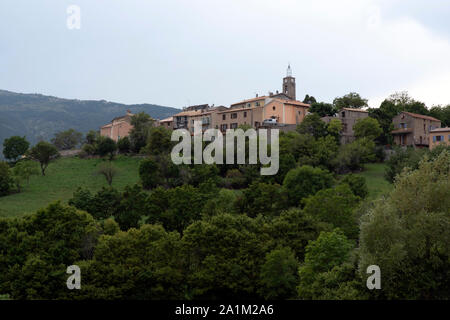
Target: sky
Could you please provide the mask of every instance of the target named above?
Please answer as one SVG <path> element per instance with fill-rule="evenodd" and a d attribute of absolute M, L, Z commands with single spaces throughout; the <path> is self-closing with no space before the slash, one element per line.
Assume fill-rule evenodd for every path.
<path fill-rule="evenodd" d="M 305 94 L 313 95 L 318 101 L 331 102 L 336 97 L 355 91 L 368 100 L 371 107 L 378 107 L 384 99 L 395 92 L 406 91 L 417 100 L 425 102 L 429 106 L 450 104 L 450 1 L 431 0 L 182 0 L 0 0 L 0 89 L 26 93 L 40 93 L 64 98 L 104 100 L 131 104 L 138 103 L 150 103 L 179 108 L 202 103 L 228 106 L 232 103 L 280 89 L 289 62 L 297 82 L 297 99 L 302 100 Z M 69 16 L 67 9 L 71 4 L 80 7 L 80 29 L 68 29 L 67 22 Z"/>

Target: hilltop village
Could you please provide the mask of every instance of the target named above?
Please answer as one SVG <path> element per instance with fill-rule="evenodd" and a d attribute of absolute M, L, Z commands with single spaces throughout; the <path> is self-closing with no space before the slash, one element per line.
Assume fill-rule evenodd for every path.
<path fill-rule="evenodd" d="M 267 95 L 246 99 L 232 104 L 228 107 L 205 104 L 186 107 L 180 112 L 171 117 L 159 120 L 154 119 L 154 125 L 164 127 L 168 129 L 187 129 L 192 135 L 194 132 L 194 121 L 201 121 L 203 131 L 214 128 L 225 134 L 227 129 L 235 129 L 241 126 L 251 127 L 257 130 L 261 128 L 271 129 L 275 128 L 285 132 L 294 131 L 309 113 L 311 104 L 297 100 L 296 91 L 296 80 L 289 65 L 285 76 L 282 80 L 282 90 L 268 93 Z M 450 128 L 441 128 L 441 121 L 433 117 L 404 111 L 399 113 L 392 121 L 393 130 L 391 132 L 394 144 L 400 146 L 427 147 L 431 149 L 441 143 L 450 144 Z M 338 119 L 342 124 L 342 129 L 340 133 L 340 143 L 345 144 L 355 141 L 354 126 L 358 120 L 369 117 L 369 112 L 360 108 L 343 108 L 332 116 L 326 116 L 321 118 L 325 123 L 329 123 L 332 119 Z M 128 110 L 124 116 L 116 117 L 109 123 L 100 128 L 100 134 L 117 142 L 120 138 L 127 137 L 133 127 L 131 121 L 132 113 Z"/>

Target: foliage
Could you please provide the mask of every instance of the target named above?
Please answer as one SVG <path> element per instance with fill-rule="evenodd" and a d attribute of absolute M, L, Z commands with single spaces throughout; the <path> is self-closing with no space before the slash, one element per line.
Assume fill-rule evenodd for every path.
<path fill-rule="evenodd" d="M 154 127 L 149 130 L 148 136 L 147 143 L 145 147 L 145 153 L 151 155 L 169 154 L 171 150 L 172 146 L 171 137 L 171 131 L 161 126 L 157 127 Z"/>
<path fill-rule="evenodd" d="M 3 143 L 3 153 L 5 158 L 11 161 L 15 161 L 25 154 L 28 149 L 30 144 L 29 143 L 25 138 L 25 137 L 16 136 L 12 136 L 12 137 L 5 139 Z"/>
<path fill-rule="evenodd" d="M 117 145 L 115 141 L 108 137 L 102 136 L 100 136 L 97 141 L 97 153 L 102 157 L 108 156 L 110 162 L 113 158 L 117 149 Z"/>
<path fill-rule="evenodd" d="M 51 141 L 56 147 L 59 150 L 69 150 L 73 149 L 81 143 L 83 135 L 81 132 L 78 132 L 73 129 L 70 129 L 65 131 L 57 132 L 54 137 Z"/>
<path fill-rule="evenodd" d="M 342 177 L 339 182 L 342 184 L 347 184 L 350 188 L 354 195 L 355 195 L 363 199 L 367 197 L 369 193 L 368 187 L 366 183 L 366 179 L 364 177 L 353 174 L 347 174 Z"/>
<path fill-rule="evenodd" d="M 119 139 L 117 143 L 117 146 L 119 153 L 124 154 L 126 154 L 130 152 L 131 147 L 131 143 L 128 137 L 123 137 Z"/>
<path fill-rule="evenodd" d="M 316 113 L 317 114 L 321 117 L 329 116 L 333 116 L 336 112 L 336 110 L 333 104 L 326 103 L 322 102 L 315 102 L 311 104 L 311 106 L 308 111 L 312 113 Z"/>
<path fill-rule="evenodd" d="M 353 128 L 355 137 L 358 138 L 366 138 L 370 140 L 374 140 L 378 138 L 382 133 L 383 132 L 377 120 L 373 118 L 369 117 L 365 117 L 367 118 L 358 119 L 354 125 Z"/>
<path fill-rule="evenodd" d="M 12 174 L 14 181 L 15 184 L 18 190 L 18 192 L 21 192 L 24 181 L 26 181 L 29 185 L 29 180 L 32 175 L 38 175 L 39 171 L 37 167 L 35 162 L 26 160 L 22 161 L 20 161 L 16 163 L 12 170 Z"/>
<path fill-rule="evenodd" d="M 12 178 L 10 174 L 10 169 L 9 165 L 5 162 L 0 162 L 0 196 L 4 196 L 8 194 L 9 194 L 11 188 Z"/>
<path fill-rule="evenodd" d="M 98 174 L 104 176 L 109 186 L 111 186 L 114 178 L 118 173 L 118 171 L 113 165 L 110 161 L 109 163 L 101 163 L 98 168 L 96 172 Z"/>
<path fill-rule="evenodd" d="M 326 127 L 326 123 L 325 122 L 321 120 L 320 116 L 317 114 L 313 113 L 306 116 L 305 117 L 301 123 L 297 126 L 297 131 L 301 134 L 307 134 L 311 135 L 316 138 L 323 137 L 327 135 Z"/>
<path fill-rule="evenodd" d="M 153 119 L 147 114 L 143 112 L 141 112 L 131 117 L 131 125 L 134 127 L 130 130 L 129 137 L 131 144 L 132 151 L 136 153 L 140 152 L 142 148 L 146 146 L 149 134 L 149 131 L 153 123 Z"/>
<path fill-rule="evenodd" d="M 265 262 L 262 266 L 261 271 L 261 285 L 260 294 L 266 299 L 286 299 L 296 297 L 296 286 L 298 282 L 298 263 L 291 249 L 286 247 L 286 248 L 275 249 L 268 253 L 265 258 Z"/>
<path fill-rule="evenodd" d="M 360 239 L 360 273 L 363 278 L 367 277 L 365 271 L 368 265 L 377 264 L 382 271 L 382 282 L 383 289 L 373 293 L 374 297 L 386 299 L 447 299 L 450 286 L 449 280 L 450 276 L 450 235 L 448 231 L 450 227 L 450 152 L 443 152 L 433 161 L 423 160 L 416 171 L 406 170 L 396 179 L 395 188 L 388 199 L 377 202 L 376 206 L 367 211 L 362 220 Z"/>
<path fill-rule="evenodd" d="M 55 146 L 45 141 L 41 141 L 29 150 L 28 156 L 33 160 L 40 162 L 41 172 L 44 177 L 45 175 L 45 171 L 50 163 L 52 161 L 59 157 L 59 153 Z"/>
<path fill-rule="evenodd" d="M 366 163 L 375 161 L 375 144 L 373 141 L 366 138 L 360 138 L 351 143 L 343 145 L 340 149 L 334 162 L 338 172 L 343 173 L 354 171 L 362 169 L 363 164 Z"/>
<path fill-rule="evenodd" d="M 302 199 L 314 194 L 319 190 L 331 187 L 333 180 L 332 174 L 325 170 L 305 165 L 291 170 L 287 174 L 283 183 L 283 189 L 287 196 L 287 201 L 290 206 L 299 206 Z"/>
<path fill-rule="evenodd" d="M 338 111 L 344 108 L 355 108 L 359 109 L 368 106 L 367 102 L 369 101 L 366 99 L 361 98 L 360 94 L 353 92 L 348 93 L 350 94 L 345 95 L 342 97 L 338 97 L 333 100 L 333 104 L 336 108 Z"/>
<path fill-rule="evenodd" d="M 396 176 L 400 174 L 405 168 L 409 168 L 414 170 L 418 168 L 420 161 L 423 157 L 428 151 L 424 149 L 404 148 L 394 148 L 394 152 L 386 162 L 387 166 L 385 174 L 386 179 L 391 183 L 395 181 Z"/>

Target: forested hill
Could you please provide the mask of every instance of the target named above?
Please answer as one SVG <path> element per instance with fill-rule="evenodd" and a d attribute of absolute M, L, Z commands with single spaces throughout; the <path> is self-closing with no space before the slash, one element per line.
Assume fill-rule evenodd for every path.
<path fill-rule="evenodd" d="M 31 143 L 35 143 L 41 139 L 48 140 L 52 138 L 55 132 L 72 128 L 76 130 L 84 133 L 92 129 L 96 129 L 112 120 L 115 117 L 120 116 L 125 114 L 128 108 L 134 113 L 144 111 L 156 119 L 162 119 L 179 112 L 179 109 L 150 104 L 127 105 L 123 104 L 105 101 L 77 100 L 65 99 L 37 94 L 23 94 L 0 90 L 0 151 L 3 144 L 3 140 L 13 135 L 25 136 Z"/>

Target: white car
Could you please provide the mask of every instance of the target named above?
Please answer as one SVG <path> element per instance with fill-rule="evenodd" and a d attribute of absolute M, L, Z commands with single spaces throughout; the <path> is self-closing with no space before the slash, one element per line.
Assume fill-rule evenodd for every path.
<path fill-rule="evenodd" d="M 277 120 L 273 118 L 269 118 L 271 119 L 266 119 L 262 122 L 265 124 L 277 124 Z"/>

